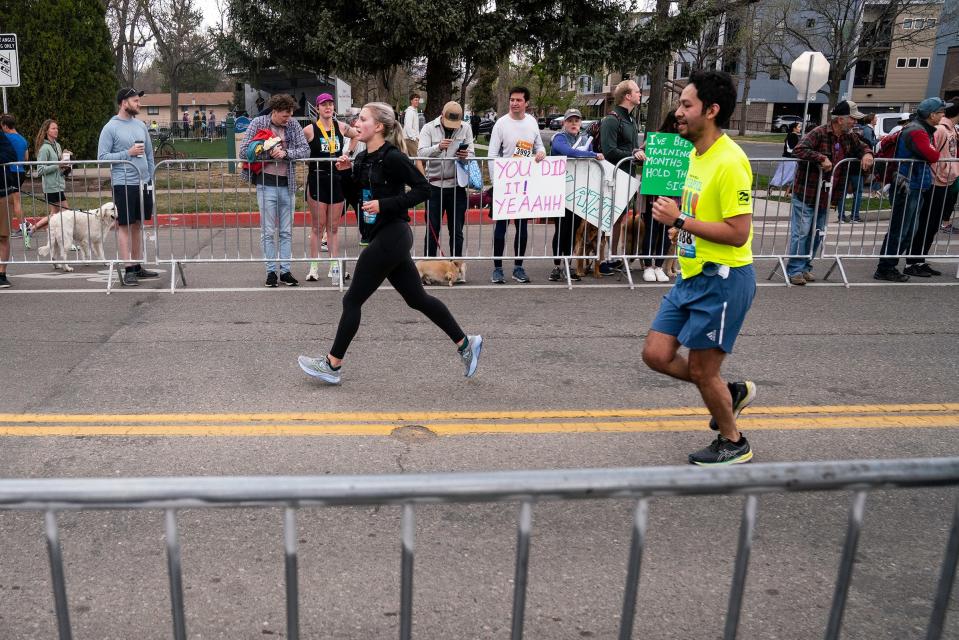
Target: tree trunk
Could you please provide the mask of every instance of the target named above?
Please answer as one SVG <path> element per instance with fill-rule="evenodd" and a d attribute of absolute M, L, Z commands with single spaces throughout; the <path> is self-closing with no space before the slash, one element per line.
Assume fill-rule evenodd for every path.
<path fill-rule="evenodd" d="M 647 111 L 647 130 L 654 130 L 661 123 L 666 109 L 663 108 L 663 98 L 665 82 L 668 70 L 668 61 L 665 60 L 655 66 L 652 73 L 650 94 Z M 663 23 L 669 20 L 670 0 L 657 0 L 656 11 L 656 18 L 657 22 Z"/>
<path fill-rule="evenodd" d="M 665 62 L 656 65 L 653 69 L 651 80 L 650 94 L 647 107 L 646 131 L 656 130 L 663 119 L 664 115 L 667 110 L 664 106 L 664 93 L 667 70 L 667 65 Z"/>
<path fill-rule="evenodd" d="M 739 132 L 740 137 L 746 135 L 748 115 L 748 98 L 751 81 L 751 70 L 749 67 L 752 65 L 747 64 L 746 72 L 744 80 L 743 91 L 743 96 L 741 102 L 741 114 Z"/>
<path fill-rule="evenodd" d="M 456 75 L 449 57 L 444 55 L 433 55 L 428 60 L 426 68 L 425 80 L 427 99 L 424 113 L 426 121 L 433 120 L 441 115 L 443 105 L 452 99 L 452 84 Z"/>
<path fill-rule="evenodd" d="M 179 113 L 178 112 L 178 96 L 179 92 L 178 87 L 178 79 L 175 73 L 171 73 L 169 77 L 170 87 L 170 96 L 171 100 L 170 109 L 170 123 L 172 128 L 173 123 L 178 120 Z"/>

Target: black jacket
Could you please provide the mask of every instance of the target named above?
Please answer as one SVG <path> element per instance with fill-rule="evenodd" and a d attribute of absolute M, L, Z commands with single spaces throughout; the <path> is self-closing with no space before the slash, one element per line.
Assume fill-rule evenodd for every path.
<path fill-rule="evenodd" d="M 371 240 L 381 228 L 389 224 L 409 221 L 408 209 L 425 201 L 429 196 L 430 191 L 429 184 L 406 154 L 387 142 L 373 153 L 362 151 L 356 156 L 351 171 L 342 173 L 344 192 L 349 202 L 369 200 L 379 200 L 380 211 L 367 237 Z M 363 216 L 363 211 L 359 210 L 356 215 Z M 406 191 L 408 185 L 410 190 Z"/>

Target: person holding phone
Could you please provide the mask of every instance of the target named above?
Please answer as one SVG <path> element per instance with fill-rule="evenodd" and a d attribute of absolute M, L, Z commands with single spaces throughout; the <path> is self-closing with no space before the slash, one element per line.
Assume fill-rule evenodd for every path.
<path fill-rule="evenodd" d="M 145 92 L 128 87 L 120 90 L 116 97 L 119 112 L 108 121 L 101 131 L 98 144 L 98 160 L 122 161 L 110 165 L 114 202 L 118 215 L 118 246 L 120 257 L 126 264 L 122 280 L 124 285 L 137 286 L 140 279 L 157 278 L 160 274 L 142 268 L 143 245 L 141 235 L 142 223 L 152 220 L 153 208 L 152 177 L 155 167 L 152 144 L 145 143 L 149 138 L 148 125 L 136 118 L 140 109 L 140 98 Z"/>
<path fill-rule="evenodd" d="M 483 343 L 482 336 L 466 336 L 444 303 L 426 293 L 410 252 L 413 240 L 408 210 L 428 197 L 429 185 L 406 154 L 401 151 L 403 143 L 402 131 L 391 106 L 385 103 L 368 103 L 362 110 L 355 124 L 359 140 L 366 144 L 366 149 L 358 154 L 353 162 L 345 153 L 337 162 L 336 167 L 342 174 L 342 185 L 348 200 L 358 193 L 361 201 L 360 211 L 369 226 L 370 245 L 359 255 L 350 287 L 343 299 L 343 309 L 333 344 L 328 354 L 320 357 L 299 356 L 298 364 L 307 375 L 333 385 L 340 383 L 343 358 L 360 325 L 362 306 L 386 278 L 410 307 L 421 312 L 446 333 L 458 348 L 458 357 L 465 366 L 465 377 L 475 375 Z"/>
<path fill-rule="evenodd" d="M 425 238 L 425 256 L 436 256 L 443 214 L 446 213 L 449 236 L 449 258 L 463 256 L 464 227 L 467 204 L 466 185 L 460 185 L 457 180 L 456 160 L 463 161 L 475 156 L 472 128 L 463 125 L 463 109 L 456 101 L 450 101 L 444 105 L 441 116 L 425 125 L 420 132 L 418 156 L 437 159 L 426 161 L 425 174 L 430 186 L 430 195 L 427 202 L 428 226 Z"/>

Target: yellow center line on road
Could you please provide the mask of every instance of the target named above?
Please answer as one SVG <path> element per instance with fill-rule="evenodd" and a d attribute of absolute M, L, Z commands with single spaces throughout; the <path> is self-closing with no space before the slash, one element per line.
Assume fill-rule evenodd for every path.
<path fill-rule="evenodd" d="M 0 425 L 55 424 L 235 423 L 321 422 L 326 423 L 361 422 L 408 422 L 419 423 L 438 420 L 514 420 L 632 418 L 692 417 L 709 415 L 705 408 L 697 407 L 634 409 L 506 410 L 468 411 L 328 412 L 224 413 L 95 414 L 0 413 Z M 755 406 L 748 409 L 749 415 L 874 414 L 953 413 L 959 411 L 959 403 L 928 403 L 924 404 L 873 404 L 851 405 Z"/>
<path fill-rule="evenodd" d="M 0 414 L 0 436 L 16 437 L 43 436 L 387 436 L 399 429 L 416 425 L 440 436 L 483 434 L 541 434 L 657 432 L 701 431 L 705 428 L 705 410 L 700 408 L 647 409 L 411 412 L 261 413 L 239 414 L 134 414 L 112 415 L 82 414 Z M 892 428 L 959 428 L 959 404 L 892 404 L 768 407 L 750 407 L 738 422 L 743 430 L 790 430 Z"/>

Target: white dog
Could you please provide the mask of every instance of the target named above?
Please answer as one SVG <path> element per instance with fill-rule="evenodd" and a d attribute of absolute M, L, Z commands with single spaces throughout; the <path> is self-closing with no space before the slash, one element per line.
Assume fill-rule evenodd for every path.
<path fill-rule="evenodd" d="M 67 252 L 71 244 L 77 245 L 80 260 L 91 260 L 96 259 L 104 261 L 103 240 L 118 218 L 115 206 L 111 201 L 96 209 L 87 211 L 81 210 L 65 209 L 51 216 L 49 221 L 48 244 L 37 251 L 42 256 L 58 256 L 62 260 L 67 261 Z M 68 264 L 58 264 L 53 268 L 62 268 L 66 273 L 75 270 Z"/>

